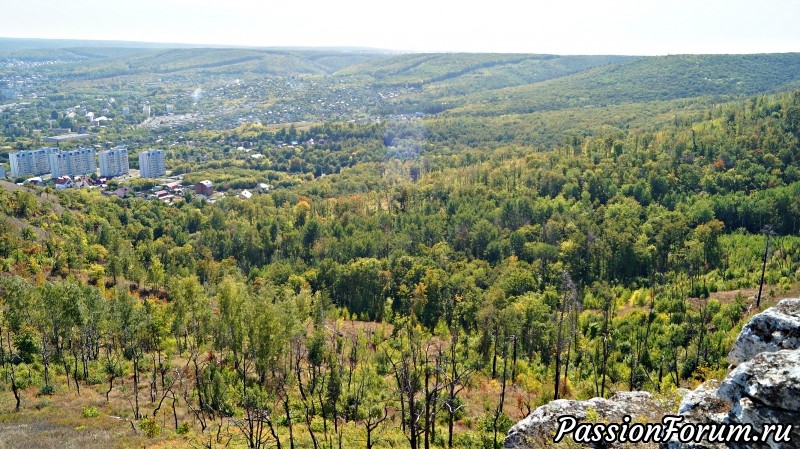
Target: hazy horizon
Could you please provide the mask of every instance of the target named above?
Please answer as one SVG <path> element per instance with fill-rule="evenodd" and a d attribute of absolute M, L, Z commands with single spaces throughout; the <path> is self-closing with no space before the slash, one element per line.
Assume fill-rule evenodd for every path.
<path fill-rule="evenodd" d="M 379 6 L 362 0 L 335 2 L 300 0 L 290 3 L 264 4 L 255 0 L 232 0 L 224 4 L 208 0 L 143 0 L 134 4 L 110 4 L 96 0 L 77 0 L 68 4 L 46 0 L 31 0 L 11 6 L 10 13 L 0 17 L 0 28 L 8 38 L 113 41 L 180 45 L 273 48 L 368 48 L 392 52 L 495 53 L 520 53 L 578 55 L 635 55 L 780 53 L 800 51 L 800 31 L 793 22 L 800 14 L 800 1 L 766 0 L 756 4 L 742 0 L 725 1 L 711 0 L 700 4 L 686 0 L 644 2 L 627 0 L 592 1 L 588 0 L 566 0 L 561 2 L 502 0 L 491 2 L 421 1 L 387 2 Z"/>
<path fill-rule="evenodd" d="M 744 53 L 729 52 L 725 53 L 669 53 L 665 54 L 601 53 L 565 53 L 498 51 L 446 51 L 409 50 L 360 46 L 323 46 L 293 45 L 277 46 L 234 44 L 150 41 L 121 40 L 105 39 L 51 38 L 6 36 L 0 36 L 0 41 L 33 41 L 54 43 L 59 42 L 74 42 L 78 46 L 84 46 L 88 43 L 95 43 L 90 47 L 105 48 L 177 49 L 204 48 L 237 49 L 303 51 L 308 50 L 317 50 L 351 52 L 399 54 L 457 54 L 461 53 L 468 54 L 472 53 L 483 54 L 536 54 L 566 56 L 662 56 L 685 55 L 739 55 L 800 53 L 800 49 L 791 51 L 758 52 Z M 51 48 L 74 48 L 70 45 L 51 45 L 44 46 L 29 45 L 13 49 L 17 50 Z"/>

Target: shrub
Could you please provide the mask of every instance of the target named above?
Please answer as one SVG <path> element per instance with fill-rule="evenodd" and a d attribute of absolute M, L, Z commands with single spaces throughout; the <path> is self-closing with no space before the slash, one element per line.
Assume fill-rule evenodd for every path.
<path fill-rule="evenodd" d="M 90 407 L 84 407 L 82 411 L 82 416 L 85 418 L 95 418 L 100 416 L 100 412 L 96 407 L 92 406 Z"/>
<path fill-rule="evenodd" d="M 184 422 L 177 427 L 176 432 L 179 435 L 187 435 L 189 432 L 191 428 L 189 423 L 188 422 Z"/>
<path fill-rule="evenodd" d="M 144 432 L 146 436 L 151 437 L 155 437 L 161 433 L 161 429 L 158 424 L 154 418 L 142 418 L 140 421 L 140 427 Z"/>
<path fill-rule="evenodd" d="M 86 381 L 87 385 L 98 385 L 106 383 L 106 379 L 99 375 L 95 374 L 90 374 L 87 380 Z"/>
<path fill-rule="evenodd" d="M 454 446 L 465 449 L 475 449 L 482 448 L 483 444 L 480 438 L 474 434 L 470 432 L 465 432 L 463 433 L 456 433 L 454 436 Z"/>

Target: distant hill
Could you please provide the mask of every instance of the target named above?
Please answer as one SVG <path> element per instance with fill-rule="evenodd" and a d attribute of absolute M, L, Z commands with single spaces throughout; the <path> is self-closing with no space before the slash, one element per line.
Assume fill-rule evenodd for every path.
<path fill-rule="evenodd" d="M 233 74 L 249 72 L 255 73 L 292 75 L 307 74 L 329 74 L 351 65 L 362 63 L 367 60 L 388 57 L 380 54 L 308 51 L 297 50 L 291 51 L 225 48 L 196 48 L 160 49 L 86 47 L 24 50 L 0 54 L 0 61 L 5 59 L 46 60 L 59 60 L 69 63 L 59 70 L 61 75 L 74 78 L 96 79 L 114 76 L 141 74 L 162 74 L 200 70 Z"/>
<path fill-rule="evenodd" d="M 414 54 L 400 55 L 378 60 L 372 60 L 360 65 L 350 67 L 338 73 L 340 75 L 365 75 L 373 78 L 377 84 L 387 86 L 427 88 L 434 91 L 448 91 L 461 93 L 486 89 L 533 83 L 582 71 L 593 67 L 630 60 L 629 56 L 567 56 L 545 55 L 447 53 L 445 54 Z"/>
<path fill-rule="evenodd" d="M 761 93 L 783 91 L 794 87 L 800 79 L 800 53 L 783 54 L 735 55 L 691 55 L 656 57 L 643 57 L 614 64 L 609 64 L 575 74 L 528 85 L 476 92 L 465 97 L 448 99 L 459 106 L 457 112 L 486 115 L 532 112 L 573 108 L 598 107 L 629 103 L 636 103 L 708 96 L 717 96 L 724 100 Z"/>
<path fill-rule="evenodd" d="M 181 49 L 149 50 L 134 55 L 114 58 L 96 65 L 76 66 L 73 75 L 92 77 L 125 74 L 143 74 L 147 73 L 160 74 L 206 69 L 213 69 L 217 71 L 234 72 L 252 71 L 270 73 L 324 73 L 326 68 L 298 55 L 287 53 L 245 49 L 194 48 L 190 49 Z"/>
<path fill-rule="evenodd" d="M 0 53 L 4 52 L 43 49 L 53 49 L 83 47 L 104 48 L 135 48 L 139 49 L 156 48 L 187 48 L 198 47 L 198 45 L 167 43 L 135 42 L 131 41 L 84 40 L 68 39 L 47 39 L 25 38 L 16 38 L 0 37 Z"/>
<path fill-rule="evenodd" d="M 5 59 L 38 60 L 57 60 L 65 62 L 96 62 L 91 65 L 79 64 L 66 71 L 68 75 L 92 78 L 145 73 L 166 73 L 199 69 L 216 69 L 233 72 L 237 71 L 278 74 L 313 74 L 332 73 L 367 61 L 389 57 L 392 53 L 385 50 L 349 47 L 313 48 L 294 47 L 272 48 L 249 47 L 245 48 L 229 46 L 112 41 L 31 39 L 0 38 L 0 61 Z"/>
<path fill-rule="evenodd" d="M 290 90 L 273 90 L 263 96 L 270 107 L 275 100 L 289 103 L 299 111 L 281 119 L 288 121 L 328 119 L 341 112 L 318 112 L 320 100 L 337 89 L 344 90 L 336 94 L 340 109 L 376 116 L 422 113 L 437 114 L 446 111 L 449 116 L 499 116 L 647 104 L 703 97 L 703 104 L 733 100 L 756 94 L 786 91 L 800 86 L 800 53 L 744 55 L 681 55 L 657 57 L 608 56 L 568 56 L 525 54 L 473 54 L 469 53 L 403 54 L 368 48 L 242 48 L 127 42 L 21 39 L 0 38 L 0 62 L 11 59 L 57 62 L 36 68 L 58 79 L 87 80 L 139 75 L 157 79 L 163 75 L 178 74 L 179 78 L 202 80 L 218 74 L 233 78 L 283 76 L 315 76 L 329 78 L 325 81 L 292 86 Z"/>

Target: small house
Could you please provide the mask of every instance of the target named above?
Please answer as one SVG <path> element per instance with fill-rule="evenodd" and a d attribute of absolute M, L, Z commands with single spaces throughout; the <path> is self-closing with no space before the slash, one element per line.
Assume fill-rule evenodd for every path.
<path fill-rule="evenodd" d="M 196 184 L 194 187 L 196 193 L 209 197 L 214 193 L 213 183 L 209 180 L 205 180 Z"/>

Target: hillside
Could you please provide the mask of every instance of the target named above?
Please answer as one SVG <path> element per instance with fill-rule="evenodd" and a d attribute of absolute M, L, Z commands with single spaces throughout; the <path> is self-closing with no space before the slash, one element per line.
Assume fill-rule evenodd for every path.
<path fill-rule="evenodd" d="M 45 136 L 85 127 L 94 140 L 61 144 L 61 148 L 128 146 L 131 176 L 100 180 L 90 188 L 56 190 L 51 180 L 38 187 L 0 184 L 0 445 L 16 446 L 33 434 L 32 448 L 63 441 L 87 447 L 371 448 L 497 448 L 512 423 L 555 398 L 611 397 L 619 391 L 646 390 L 667 403 L 675 390 L 726 375 L 728 353 L 749 315 L 800 288 L 800 95 L 796 55 L 646 57 L 446 54 L 393 54 L 305 49 L 71 49 L 29 50 L 32 59 L 8 59 L 1 65 L 0 146 L 5 153 L 43 146 Z M 171 179 L 137 179 L 138 153 L 147 148 L 163 149 Z M 210 180 L 215 192 L 196 193 L 195 183 Z"/>
<path fill-rule="evenodd" d="M 800 54 L 787 54 L 757 55 L 723 55 L 646 57 L 596 68 L 573 75 L 530 85 L 478 92 L 463 98 L 446 99 L 459 107 L 453 112 L 482 115 L 508 114 L 561 109 L 602 107 L 613 105 L 709 96 L 722 100 L 787 89 L 800 78 Z"/>
<path fill-rule="evenodd" d="M 653 130 L 634 129 L 578 138 L 547 152 L 536 152 L 523 142 L 493 149 L 462 140 L 458 151 L 432 138 L 414 148 L 420 128 L 408 123 L 329 123 L 293 130 L 250 124 L 228 131 L 200 131 L 189 134 L 198 147 L 171 147 L 170 169 L 185 173 L 184 185 L 208 178 L 227 196 L 214 203 L 192 196 L 171 205 L 145 198 L 109 198 L 91 190 L 58 192 L 58 202 L 39 200 L 36 188 L 0 188 L 0 217 L 12 226 L 0 227 L 0 302 L 9 358 L 0 405 L 2 441 L 17 445 L 25 431 L 43 448 L 56 439 L 97 447 L 158 444 L 184 448 L 226 440 L 230 447 L 249 447 L 248 419 L 274 428 L 263 440 L 313 449 L 315 437 L 352 447 L 369 436 L 379 438 L 375 448 L 404 446 L 410 431 L 422 439 L 438 428 L 432 447 L 495 447 L 512 423 L 555 397 L 586 398 L 639 388 L 661 393 L 660 402 L 676 388 L 724 375 L 728 350 L 754 305 L 765 241 L 758 232 L 770 223 L 777 234 L 767 261 L 764 306 L 796 289 L 800 276 L 800 210 L 792 200 L 800 193 L 800 162 L 795 151 L 800 91 L 707 108 L 694 118 L 653 123 Z M 255 163 L 226 149 L 226 142 L 257 141 L 268 160 Z M 268 180 L 275 189 L 243 201 L 232 194 Z M 430 414 L 417 429 L 391 425 L 426 407 Z M 327 142 L 293 149 L 276 143 L 289 137 Z M 285 419 L 263 422 L 254 411 L 279 410 Z M 443 120 L 437 125 L 458 139 L 457 125 Z M 436 404 L 459 403 L 459 414 Z M 199 146 L 208 161 L 190 158 Z M 312 175 L 316 167 L 325 167 L 326 177 Z M 113 442 L 88 443 L 104 435 Z M 130 183 L 142 191 L 150 185 Z"/>
<path fill-rule="evenodd" d="M 85 49 L 67 49 L 59 50 L 67 57 L 73 55 L 84 56 L 91 59 L 87 65 L 85 60 L 79 64 L 67 65 L 62 72 L 64 76 L 75 78 L 101 78 L 115 76 L 141 74 L 167 74 L 181 72 L 205 72 L 239 74 L 269 74 L 292 75 L 324 74 L 333 72 L 344 66 L 358 63 L 377 56 L 362 54 L 345 54 L 335 53 L 327 54 L 262 50 L 216 49 L 194 49 L 138 50 L 116 49 L 107 50 L 105 55 L 93 48 Z"/>
<path fill-rule="evenodd" d="M 245 73 L 292 75 L 329 74 L 350 66 L 386 57 L 384 54 L 363 52 L 277 49 L 193 48 L 161 48 L 145 47 L 59 46 L 55 48 L 18 48 L 14 46 L 5 50 L 0 45 L 0 60 L 43 61 L 58 61 L 64 64 L 53 69 L 58 75 L 76 79 L 94 79 L 130 75 L 152 75 L 199 71 L 245 75 Z"/>
<path fill-rule="evenodd" d="M 530 55 L 514 54 L 394 54 L 322 49 L 140 48 L 70 47 L 54 49 L 29 49 L 0 55 L 0 59 L 37 63 L 33 72 L 64 84 L 72 94 L 100 95 L 99 87 L 104 86 L 107 94 L 123 93 L 133 101 L 176 104 L 180 113 L 204 113 L 213 120 L 212 126 L 234 126 L 245 121 L 261 121 L 269 124 L 355 119 L 381 119 L 397 115 L 440 115 L 444 117 L 496 117 L 557 112 L 552 116 L 532 117 L 533 122 L 563 121 L 570 114 L 606 119 L 605 107 L 626 110 L 681 110 L 680 104 L 692 109 L 740 99 L 754 94 L 787 91 L 800 85 L 800 54 L 730 55 L 686 55 L 655 57 Z M 208 102 L 195 109 L 190 95 L 198 88 L 215 95 L 220 101 Z M 241 83 L 248 87 L 231 87 L 231 83 Z M 548 130 L 539 136 L 552 136 Z"/>
<path fill-rule="evenodd" d="M 431 84 L 445 85 L 451 81 L 457 86 L 467 85 L 476 90 L 479 83 L 485 83 L 481 89 L 519 84 L 527 84 L 581 71 L 591 67 L 624 61 L 632 58 L 620 56 L 567 56 L 545 55 L 495 54 L 411 54 L 396 56 L 351 67 L 338 73 L 338 75 L 367 75 L 375 79 L 378 84 L 388 86 L 399 86 L 410 85 L 418 87 Z"/>

